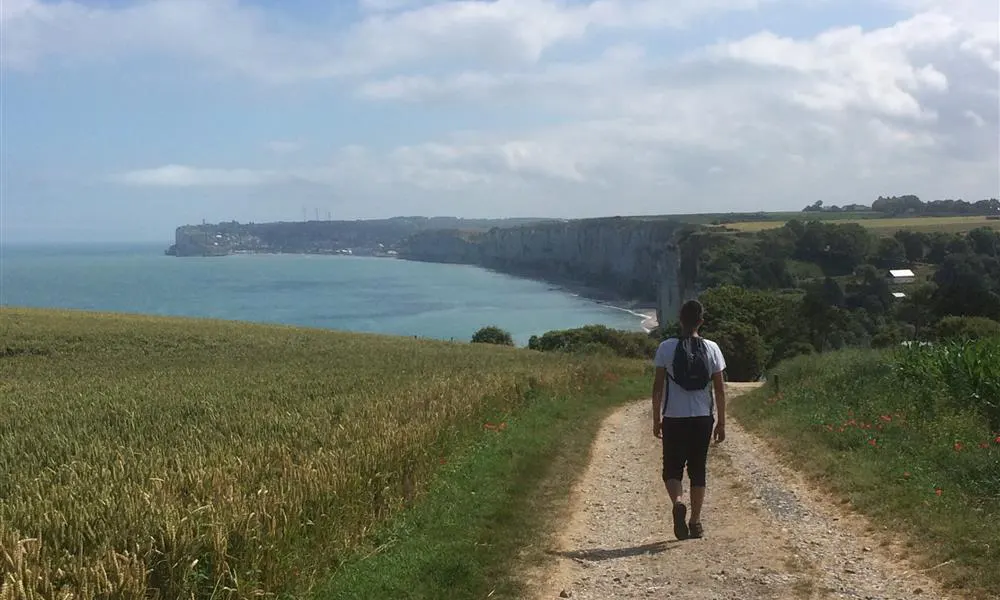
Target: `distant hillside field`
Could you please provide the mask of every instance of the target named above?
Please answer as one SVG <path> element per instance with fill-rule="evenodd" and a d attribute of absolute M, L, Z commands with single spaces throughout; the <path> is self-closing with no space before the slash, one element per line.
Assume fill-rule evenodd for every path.
<path fill-rule="evenodd" d="M 888 236 L 899 230 L 954 233 L 965 232 L 984 226 L 1000 230 L 1000 220 L 992 220 L 984 216 L 925 217 L 881 218 L 870 216 L 859 218 L 846 215 L 825 215 L 819 216 L 815 213 L 801 213 L 793 217 L 803 221 L 815 220 L 834 221 L 838 223 L 858 223 L 873 230 L 884 231 Z M 768 220 L 727 223 L 727 227 L 746 232 L 754 232 L 782 227 L 787 221 L 781 220 Z"/>
<path fill-rule="evenodd" d="M 0 597 L 146 598 L 155 589 L 159 598 L 299 596 L 346 561 L 372 531 L 422 495 L 444 464 L 543 399 L 569 418 L 590 398 L 626 378 L 643 376 L 643 363 L 604 358 L 599 363 L 558 353 L 225 322 L 2 308 L 0 312 L 0 474 Z"/>

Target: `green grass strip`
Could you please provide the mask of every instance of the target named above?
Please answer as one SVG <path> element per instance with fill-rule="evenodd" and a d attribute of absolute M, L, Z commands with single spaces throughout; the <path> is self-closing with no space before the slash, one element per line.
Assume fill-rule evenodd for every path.
<path fill-rule="evenodd" d="M 603 394 L 588 393 L 582 397 L 541 397 L 506 420 L 502 431 L 485 430 L 471 450 L 446 464 L 424 498 L 372 537 L 370 543 L 316 591 L 315 598 L 334 600 L 405 597 L 410 599 L 521 598 L 523 591 L 514 570 L 527 562 L 544 559 L 544 548 L 538 545 L 552 529 L 554 512 L 588 462 L 589 448 L 603 419 L 611 408 L 647 393 L 648 380 L 624 380 Z"/>

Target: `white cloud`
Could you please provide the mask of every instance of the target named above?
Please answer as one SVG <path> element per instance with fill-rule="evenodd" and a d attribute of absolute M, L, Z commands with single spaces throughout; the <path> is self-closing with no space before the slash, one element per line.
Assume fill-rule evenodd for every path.
<path fill-rule="evenodd" d="M 821 192 L 844 202 L 870 201 L 876 194 L 918 190 L 930 196 L 996 196 L 1000 191 L 1000 83 L 995 72 L 999 31 L 997 11 L 981 11 L 983 3 L 960 5 L 950 14 L 947 5 L 932 3 L 910 17 L 883 28 L 836 27 L 809 38 L 784 37 L 767 32 L 717 44 L 676 59 L 637 55 L 626 46 L 621 61 L 615 51 L 589 63 L 554 63 L 503 72 L 467 71 L 437 76 L 408 75 L 370 81 L 359 89 L 362 97 L 383 101 L 522 104 L 558 109 L 579 119 L 568 125 L 502 136 L 484 135 L 473 143 L 449 143 L 448 164 L 462 163 L 465 171 L 526 179 L 529 171 L 518 166 L 531 161 L 537 174 L 577 185 L 577 196 L 612 197 L 637 210 L 656 210 L 656 198 L 690 194 L 734 207 L 790 205 Z M 432 163 L 445 152 L 409 147 L 408 156 Z"/>
<path fill-rule="evenodd" d="M 658 0 L 590 0 L 582 3 L 563 0 L 464 0 L 458 1 L 362 0 L 363 19 L 346 28 L 330 24 L 304 24 L 282 30 L 269 24 L 282 21 L 269 12 L 235 0 L 175 0 L 141 1 L 125 5 L 93 6 L 79 1 L 5 0 L 0 14 L 5 30 L 3 65 L 28 70 L 47 60 L 135 59 L 144 55 L 165 55 L 185 58 L 203 67 L 213 66 L 272 82 L 355 75 L 437 59 L 483 65 L 533 64 L 547 51 L 560 43 L 581 40 L 590 29 L 630 30 L 681 27 L 705 15 L 753 8 L 773 0 L 681 0 L 669 3 Z"/>
<path fill-rule="evenodd" d="M 433 3 L 433 0 L 359 0 L 359 7 L 362 12 L 389 12 L 412 8 L 428 4 Z"/>
<path fill-rule="evenodd" d="M 967 110 L 963 113 L 976 127 L 981 128 L 986 126 L 986 121 L 979 115 L 975 111 Z"/>
<path fill-rule="evenodd" d="M 1000 8 L 980 0 L 884 0 L 908 13 L 897 22 L 874 28 L 836 25 L 811 37 L 767 30 L 713 43 L 669 54 L 657 43 L 640 44 L 639 32 L 667 36 L 671 28 L 696 26 L 703 16 L 762 7 L 766 0 L 654 1 L 630 0 L 362 1 L 363 19 L 335 32 L 275 33 L 263 13 L 233 1 L 166 0 L 115 10 L 23 0 L 5 0 L 4 23 L 20 23 L 10 65 L 41 68 L 48 57 L 116 57 L 124 48 L 185 57 L 274 82 L 351 75 L 356 102 L 403 103 L 419 118 L 421 105 L 487 108 L 494 114 L 556 114 L 549 125 L 483 125 L 480 131 L 447 131 L 381 151 L 359 146 L 344 147 L 326 161 L 307 164 L 298 142 L 274 141 L 267 146 L 304 164 L 263 169 L 221 169 L 174 165 L 124 173 L 114 179 L 120 183 L 151 186 L 318 186 L 376 213 L 475 213 L 498 203 L 506 214 L 593 215 L 620 212 L 689 212 L 803 206 L 821 196 L 828 204 L 870 201 L 879 194 L 915 192 L 928 197 L 979 197 L 1000 195 Z M 589 60 L 571 52 L 548 53 L 579 40 L 605 49 Z"/>
<path fill-rule="evenodd" d="M 270 171 L 247 169 L 211 169 L 191 167 L 182 165 L 168 165 L 155 168 L 129 171 L 112 177 L 115 182 L 129 185 L 171 187 L 216 186 L 252 186 L 275 182 L 285 178 L 282 174 Z"/>

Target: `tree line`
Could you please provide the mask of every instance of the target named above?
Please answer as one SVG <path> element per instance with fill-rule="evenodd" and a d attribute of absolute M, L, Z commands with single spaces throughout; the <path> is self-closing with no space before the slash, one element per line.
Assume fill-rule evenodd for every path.
<path fill-rule="evenodd" d="M 717 340 L 730 358 L 730 375 L 737 380 L 753 380 L 780 361 L 799 355 L 851 347 L 888 346 L 910 340 L 928 341 L 955 336 L 1000 335 L 1000 231 L 982 227 L 966 233 L 927 233 L 902 230 L 889 237 L 879 237 L 858 224 L 792 221 L 781 228 L 748 236 L 711 236 L 700 242 L 704 247 L 697 264 L 697 278 L 704 291 L 699 295 L 707 311 L 704 334 Z M 904 285 L 894 284 L 888 269 L 910 267 L 917 273 L 914 281 Z M 674 335 L 676 324 L 665 326 L 660 336 Z"/>
<path fill-rule="evenodd" d="M 947 199 L 924 202 L 916 195 L 904 195 L 898 196 L 878 197 L 871 206 L 859 204 L 854 204 L 841 207 L 835 205 L 827 206 L 820 200 L 804 208 L 802 212 L 825 212 L 829 213 L 873 211 L 888 216 L 979 216 L 1000 215 L 1000 199 L 994 198 L 970 202 L 960 199 Z"/>

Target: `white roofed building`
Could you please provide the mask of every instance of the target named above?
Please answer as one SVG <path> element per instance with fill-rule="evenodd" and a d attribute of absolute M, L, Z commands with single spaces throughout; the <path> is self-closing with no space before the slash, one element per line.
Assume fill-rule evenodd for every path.
<path fill-rule="evenodd" d="M 916 277 L 913 271 L 909 269 L 894 269 L 889 271 L 890 277 L 890 283 L 899 284 L 909 283 L 914 282 Z"/>

